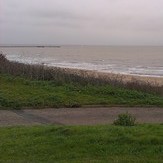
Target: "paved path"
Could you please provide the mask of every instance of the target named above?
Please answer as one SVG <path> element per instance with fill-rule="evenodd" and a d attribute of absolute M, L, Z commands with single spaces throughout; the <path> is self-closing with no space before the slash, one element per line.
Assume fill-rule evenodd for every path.
<path fill-rule="evenodd" d="M 0 126 L 4 126 L 25 125 L 29 125 L 46 124 L 67 125 L 85 125 L 104 124 L 108 124 L 113 123 L 114 119 L 116 118 L 118 114 L 123 113 L 127 111 L 132 114 L 136 117 L 138 123 L 163 123 L 163 108 L 141 108 L 133 107 L 135 108 L 111 107 L 107 108 L 103 107 L 104 108 L 68 108 L 52 109 L 54 108 L 46 109 L 40 109 L 12 110 L 0 110 Z"/>

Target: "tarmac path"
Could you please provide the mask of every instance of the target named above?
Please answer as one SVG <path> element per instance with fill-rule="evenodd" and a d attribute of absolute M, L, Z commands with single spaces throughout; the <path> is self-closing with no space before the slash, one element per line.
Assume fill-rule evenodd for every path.
<path fill-rule="evenodd" d="M 69 125 L 85 125 L 106 124 L 111 124 L 117 118 L 118 114 L 124 113 L 128 112 L 135 116 L 138 123 L 163 123 L 163 108 L 151 107 L 147 108 L 141 107 L 100 107 L 96 108 L 64 108 L 56 109 L 52 108 L 46 109 L 32 109 L 16 110 L 10 109 L 12 110 L 0 110 L 0 126 L 6 126 L 27 125 L 38 125 L 42 124 Z"/>

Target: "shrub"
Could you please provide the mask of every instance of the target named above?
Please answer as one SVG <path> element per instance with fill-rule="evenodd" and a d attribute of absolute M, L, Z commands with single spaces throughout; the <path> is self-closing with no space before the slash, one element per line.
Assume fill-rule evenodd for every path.
<path fill-rule="evenodd" d="M 126 126 L 134 126 L 135 124 L 136 118 L 132 115 L 127 112 L 128 113 L 119 114 L 117 119 L 114 119 L 116 120 L 112 123 L 115 125 Z"/>

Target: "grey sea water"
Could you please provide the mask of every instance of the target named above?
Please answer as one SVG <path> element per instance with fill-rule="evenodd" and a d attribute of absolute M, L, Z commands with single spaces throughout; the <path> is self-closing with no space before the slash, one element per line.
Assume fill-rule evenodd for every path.
<path fill-rule="evenodd" d="M 163 77 L 163 47 L 159 46 L 156 47 L 152 46 L 118 46 L 120 47 L 114 46 L 62 46 L 58 47 L 0 47 L 0 51 L 4 53 L 9 60 L 33 64 L 43 64 L 48 66 L 52 66 L 72 68 L 83 69 L 94 70 L 102 72 L 109 72 L 127 74 L 137 75 L 150 76 L 154 76 Z"/>

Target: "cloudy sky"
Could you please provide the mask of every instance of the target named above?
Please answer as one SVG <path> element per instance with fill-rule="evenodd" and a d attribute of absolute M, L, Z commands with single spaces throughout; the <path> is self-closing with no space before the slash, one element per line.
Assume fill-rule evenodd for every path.
<path fill-rule="evenodd" d="M 92 45 L 163 45 L 163 0 L 0 0 L 0 44 L 69 44 Z"/>

